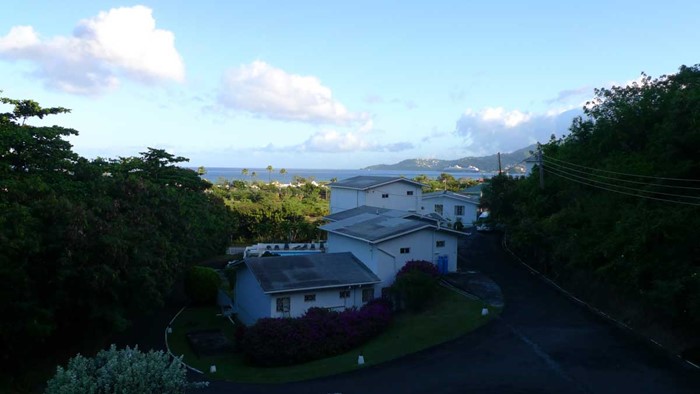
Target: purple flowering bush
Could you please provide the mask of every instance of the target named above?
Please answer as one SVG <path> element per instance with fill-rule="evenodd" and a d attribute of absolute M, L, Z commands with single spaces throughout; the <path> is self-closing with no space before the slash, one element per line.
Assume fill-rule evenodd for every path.
<path fill-rule="evenodd" d="M 340 354 L 359 346 L 383 332 L 392 321 L 392 307 L 389 301 L 378 299 L 369 302 L 360 309 L 348 309 L 341 312 L 331 311 L 321 308 L 310 308 L 303 316 L 296 318 L 263 318 L 247 329 L 240 341 L 240 347 L 250 362 L 256 365 L 269 367 L 296 364 Z"/>
<path fill-rule="evenodd" d="M 440 274 L 436 265 L 428 261 L 422 260 L 411 260 L 406 263 L 399 271 L 396 276 L 397 279 L 402 276 L 410 272 L 417 271 L 421 272 L 431 277 L 436 278 L 440 276 Z"/>

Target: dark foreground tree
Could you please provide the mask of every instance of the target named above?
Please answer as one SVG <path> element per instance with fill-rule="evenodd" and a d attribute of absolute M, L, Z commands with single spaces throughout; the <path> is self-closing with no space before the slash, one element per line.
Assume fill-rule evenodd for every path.
<path fill-rule="evenodd" d="M 150 351 L 146 353 L 139 351 L 138 347 L 119 350 L 113 344 L 109 350 L 102 350 L 93 358 L 87 358 L 79 354 L 71 359 L 65 368 L 58 366 L 55 376 L 47 382 L 46 394 L 82 393 L 117 393 L 130 394 L 153 393 L 185 393 L 188 389 L 205 387 L 209 383 L 187 383 L 187 370 L 183 363 L 161 351 Z"/>

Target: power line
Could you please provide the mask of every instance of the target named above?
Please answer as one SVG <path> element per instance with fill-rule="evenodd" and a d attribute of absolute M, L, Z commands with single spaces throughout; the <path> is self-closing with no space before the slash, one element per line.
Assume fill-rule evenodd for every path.
<path fill-rule="evenodd" d="M 552 157 L 547 157 L 547 159 L 552 160 L 566 164 L 572 166 L 586 169 L 590 170 L 595 171 L 620 175 L 634 177 L 655 179 L 662 180 L 666 180 L 688 182 L 700 182 L 700 180 L 696 179 L 674 178 L 634 174 L 612 171 L 604 170 L 572 163 Z"/>
<path fill-rule="evenodd" d="M 545 156 L 544 161 L 546 164 L 554 166 L 555 168 L 562 169 L 596 177 L 600 178 L 609 179 L 614 181 L 621 182 L 636 184 L 653 187 L 658 187 L 676 189 L 696 190 L 700 190 L 700 188 L 696 187 L 682 186 L 668 185 L 648 183 L 648 182 L 637 181 L 602 175 L 593 174 L 586 171 L 581 170 L 573 168 L 552 161 L 548 161 L 552 159 L 551 158 Z"/>
<path fill-rule="evenodd" d="M 700 204 L 696 203 L 681 201 L 655 197 L 613 189 L 587 182 L 575 179 L 560 173 L 548 167 L 546 167 L 543 169 L 551 174 L 574 182 L 596 188 L 613 192 L 621 194 L 653 200 L 687 205 L 696 206 L 700 206 Z"/>

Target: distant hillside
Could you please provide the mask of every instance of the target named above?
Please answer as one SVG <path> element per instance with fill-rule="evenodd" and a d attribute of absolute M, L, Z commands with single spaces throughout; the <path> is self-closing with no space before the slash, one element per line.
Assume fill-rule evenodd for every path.
<path fill-rule="evenodd" d="M 397 170 L 418 171 L 422 170 L 437 171 L 464 171 L 470 166 L 478 168 L 480 172 L 489 172 L 498 171 L 498 158 L 497 154 L 480 157 L 466 157 L 454 160 L 430 159 L 407 159 L 395 164 L 384 164 L 374 165 L 364 168 L 371 170 Z M 529 146 L 510 153 L 502 153 L 501 158 L 502 170 L 512 172 L 525 172 L 522 160 L 530 156 L 530 151 L 537 149 L 535 144 Z M 457 166 L 463 168 L 458 170 Z"/>

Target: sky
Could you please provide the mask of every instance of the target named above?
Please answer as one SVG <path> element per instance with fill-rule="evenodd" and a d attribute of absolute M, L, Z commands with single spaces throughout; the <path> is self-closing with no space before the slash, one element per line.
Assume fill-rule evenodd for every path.
<path fill-rule="evenodd" d="M 419 1 L 155 1 L 20 1 L 3 5 L 0 15 L 0 89 L 5 97 L 36 100 L 43 106 L 69 107 L 73 112 L 32 122 L 36 125 L 58 125 L 79 130 L 79 136 L 69 138 L 76 152 L 88 158 L 134 156 L 152 146 L 189 159 L 192 166 L 354 169 L 376 164 L 389 164 L 411 158 L 453 159 L 512 151 L 566 132 L 571 121 L 598 88 L 631 83 L 644 72 L 654 77 L 676 72 L 680 66 L 698 64 L 700 51 L 700 4 L 697 0 L 656 2 L 632 1 Z"/>

